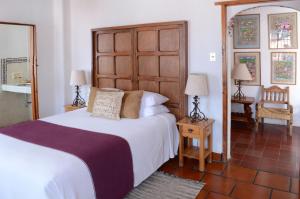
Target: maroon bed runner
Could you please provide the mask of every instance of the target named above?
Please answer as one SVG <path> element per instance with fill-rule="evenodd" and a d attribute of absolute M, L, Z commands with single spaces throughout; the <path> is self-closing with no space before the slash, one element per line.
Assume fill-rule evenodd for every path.
<path fill-rule="evenodd" d="M 25 141 L 36 144 L 66 152 L 75 155 L 86 163 L 89 168 L 93 179 L 97 199 L 122 199 L 133 187 L 133 169 L 131 152 L 128 142 L 121 137 L 106 134 L 93 132 L 72 128 L 57 125 L 41 121 L 34 121 L 30 122 L 26 122 L 0 129 L 0 133 Z"/>

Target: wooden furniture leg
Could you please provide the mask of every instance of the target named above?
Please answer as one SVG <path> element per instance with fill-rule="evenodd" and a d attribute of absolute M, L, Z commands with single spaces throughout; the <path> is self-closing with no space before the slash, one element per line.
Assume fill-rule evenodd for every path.
<path fill-rule="evenodd" d="M 212 163 L 212 142 L 213 140 L 212 135 L 211 133 L 208 137 L 208 148 L 210 155 L 209 153 L 208 162 L 211 163 Z"/>
<path fill-rule="evenodd" d="M 264 118 L 260 118 L 260 122 L 262 129 L 263 132 L 264 130 Z"/>
<path fill-rule="evenodd" d="M 187 147 L 189 147 L 193 146 L 193 139 L 192 138 L 188 138 L 187 141 Z"/>
<path fill-rule="evenodd" d="M 179 148 L 179 166 L 182 167 L 183 167 L 184 163 L 183 157 L 184 145 L 184 138 L 180 132 Z M 183 127 L 180 127 L 180 131 L 181 129 Z"/>
<path fill-rule="evenodd" d="M 249 103 L 245 104 L 244 105 L 244 111 L 245 115 L 248 120 L 248 124 L 251 125 L 252 122 L 253 124 L 252 115 L 252 110 L 250 106 L 252 104 L 247 104 Z"/>
<path fill-rule="evenodd" d="M 255 128 L 256 132 L 258 132 L 259 124 L 260 119 L 257 117 L 256 118 L 256 123 Z"/>
<path fill-rule="evenodd" d="M 288 121 L 289 135 L 290 136 L 292 136 L 293 126 L 293 122 L 294 121 L 290 120 Z"/>
<path fill-rule="evenodd" d="M 200 149 L 199 160 L 199 169 L 202 173 L 205 169 L 205 159 L 204 154 L 205 156 L 204 152 L 205 154 L 205 141 L 203 133 L 200 137 L 199 141 L 200 145 L 199 151 Z"/>
<path fill-rule="evenodd" d="M 258 132 L 259 124 L 258 110 L 258 104 L 255 105 L 256 110 L 255 121 L 255 128 L 256 134 Z"/>

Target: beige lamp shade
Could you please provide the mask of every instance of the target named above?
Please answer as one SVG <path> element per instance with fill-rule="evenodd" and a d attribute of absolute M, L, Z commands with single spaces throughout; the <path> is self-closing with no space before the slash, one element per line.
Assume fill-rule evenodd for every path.
<path fill-rule="evenodd" d="M 208 96 L 209 92 L 208 90 L 208 86 L 207 75 L 205 74 L 190 74 L 188 77 L 187 83 L 186 87 L 185 92 L 186 95 L 195 96 Z"/>
<path fill-rule="evenodd" d="M 83 70 L 72 70 L 71 74 L 70 85 L 73 86 L 81 86 L 86 84 L 87 83 L 85 73 Z"/>
<path fill-rule="evenodd" d="M 232 78 L 236 80 L 253 80 L 252 76 L 246 64 L 240 64 L 236 66 L 235 66 L 232 73 Z"/>

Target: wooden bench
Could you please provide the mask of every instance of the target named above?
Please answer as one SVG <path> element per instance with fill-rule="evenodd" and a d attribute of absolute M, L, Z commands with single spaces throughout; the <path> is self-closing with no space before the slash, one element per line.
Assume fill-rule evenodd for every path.
<path fill-rule="evenodd" d="M 277 86 L 273 86 L 269 88 L 264 88 L 264 86 L 262 86 L 261 91 L 261 99 L 259 103 L 257 103 L 256 108 L 256 129 L 258 129 L 259 123 L 264 123 L 264 118 L 275 119 L 283 120 L 287 120 L 287 124 L 289 128 L 289 135 L 292 136 L 293 113 L 293 108 L 291 104 L 290 106 L 289 99 L 289 88 L 287 87 L 283 89 Z M 286 105 L 286 108 L 276 107 L 277 108 L 269 107 L 265 107 L 265 104 L 271 104 L 280 106 L 281 105 Z"/>

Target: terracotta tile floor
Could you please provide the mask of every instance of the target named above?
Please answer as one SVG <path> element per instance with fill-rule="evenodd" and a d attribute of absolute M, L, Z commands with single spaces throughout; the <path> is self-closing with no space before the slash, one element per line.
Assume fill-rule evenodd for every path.
<path fill-rule="evenodd" d="M 255 134 L 253 130 L 245 127 L 239 124 L 233 124 L 232 137 L 232 159 L 226 163 L 214 162 L 210 164 L 206 164 L 206 172 L 198 172 L 198 161 L 190 159 L 185 159 L 184 167 L 180 168 L 178 165 L 178 158 L 174 158 L 161 167 L 160 170 L 185 178 L 197 180 L 201 180 L 206 183 L 204 188 L 198 194 L 197 199 L 226 199 L 230 198 L 241 199 L 300 199 L 299 194 L 300 187 L 299 182 L 300 144 L 300 128 L 294 128 L 294 132 L 292 137 L 287 136 L 287 130 L 284 126 L 274 125 L 265 125 L 260 129 L 258 134 Z"/>
<path fill-rule="evenodd" d="M 299 128 L 294 128 L 294 133 L 292 137 L 288 136 L 286 126 L 273 125 L 269 125 L 265 124 L 262 128 L 261 126 L 257 135 L 253 129 L 248 129 L 238 123 L 233 123 L 233 131 L 231 136 L 232 160 L 241 166 L 253 169 L 258 170 L 275 173 L 288 176 L 299 177 L 299 170 L 300 148 L 300 132 Z"/>

